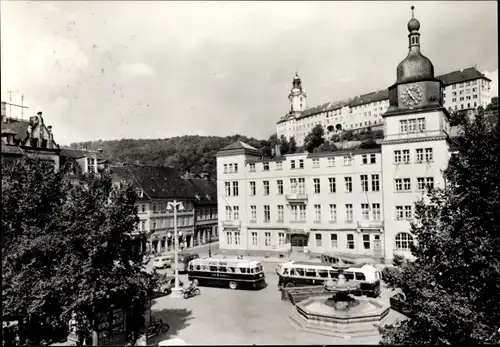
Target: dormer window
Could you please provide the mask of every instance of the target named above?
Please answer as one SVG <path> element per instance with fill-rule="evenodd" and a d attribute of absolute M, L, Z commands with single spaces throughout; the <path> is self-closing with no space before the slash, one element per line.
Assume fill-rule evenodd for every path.
<path fill-rule="evenodd" d="M 138 189 L 137 188 L 136 193 L 138 197 L 139 198 L 143 198 L 143 191 L 142 189 Z"/>
<path fill-rule="evenodd" d="M 31 147 L 35 147 L 34 148 L 38 147 L 38 139 L 36 138 L 31 138 Z"/>

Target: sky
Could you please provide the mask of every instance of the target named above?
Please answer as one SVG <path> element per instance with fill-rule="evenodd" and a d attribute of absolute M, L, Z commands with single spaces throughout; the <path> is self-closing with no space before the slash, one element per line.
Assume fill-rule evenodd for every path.
<path fill-rule="evenodd" d="M 1 0 L 1 100 L 9 102 L 8 90 L 19 91 L 11 94 L 13 103 L 19 103 L 24 94 L 25 119 L 42 110 L 45 123 L 52 126 L 56 142 L 68 146 L 71 142 L 128 138 L 163 138 L 186 135 L 242 135 L 266 138 L 276 130 L 276 122 L 289 111 L 288 96 L 294 74 L 297 70 L 308 96 L 307 105 L 311 106 L 387 88 L 396 81 L 396 66 L 408 54 L 407 23 L 411 17 L 410 5 L 416 5 L 415 17 L 421 22 L 421 52 L 432 60 L 437 75 L 474 66 L 491 78 L 493 95 L 498 95 L 498 62 L 497 1 L 396 2 L 284 1 L 265 2 L 125 1 L 79 1 L 30 2 Z"/>

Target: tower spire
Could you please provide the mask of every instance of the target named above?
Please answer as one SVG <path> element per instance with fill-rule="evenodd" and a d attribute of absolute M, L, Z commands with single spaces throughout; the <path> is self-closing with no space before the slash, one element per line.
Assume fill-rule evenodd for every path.
<path fill-rule="evenodd" d="M 411 6 L 412 17 L 408 23 L 408 31 L 410 32 L 408 36 L 409 38 L 409 47 L 411 51 L 413 47 L 414 49 L 412 50 L 418 51 L 420 47 L 420 44 L 419 39 L 420 35 L 419 31 L 420 25 L 419 21 L 415 18 L 414 13 L 415 6 Z"/>

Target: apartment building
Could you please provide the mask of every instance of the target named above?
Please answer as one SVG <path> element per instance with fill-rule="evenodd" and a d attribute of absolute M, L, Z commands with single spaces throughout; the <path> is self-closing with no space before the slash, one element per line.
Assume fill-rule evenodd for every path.
<path fill-rule="evenodd" d="M 313 127 L 319 124 L 323 126 L 326 134 L 331 136 L 337 129 L 350 130 L 357 132 L 370 126 L 373 130 L 383 127 L 383 115 L 389 107 L 389 100 L 388 89 L 352 97 L 347 100 L 330 102 L 317 106 L 288 113 L 277 122 L 277 136 L 285 135 L 288 139 L 293 136 L 300 147 L 304 144 L 304 140 Z M 494 95 L 490 95 L 491 87 L 491 80 L 481 73 L 474 67 L 456 71 L 435 77 L 442 82 L 444 87 L 443 94 L 443 105 L 450 111 L 462 110 L 467 111 L 472 111 L 480 106 L 486 107 Z M 307 95 L 296 96 L 302 98 L 304 106 Z M 300 83 L 295 80 L 299 79 L 298 74 L 294 80 L 295 85 Z M 289 99 L 294 99 L 294 95 L 290 93 Z"/>
<path fill-rule="evenodd" d="M 177 170 L 169 167 L 162 167 L 135 165 L 127 165 L 125 166 L 111 166 L 110 171 L 114 184 L 122 184 L 126 182 L 131 182 L 136 190 L 137 198 L 136 204 L 140 220 L 137 227 L 138 231 L 145 232 L 147 238 L 142 246 L 146 252 L 161 253 L 172 249 L 175 242 L 174 235 L 174 215 L 173 210 L 168 209 L 168 203 L 175 201 L 182 202 L 183 210 L 177 209 L 177 226 L 180 249 L 189 248 L 210 240 L 215 242 L 218 233 L 216 215 L 217 195 L 212 187 L 216 185 L 212 182 L 200 180 L 186 180 L 182 178 Z"/>
<path fill-rule="evenodd" d="M 411 258 L 410 246 L 415 240 L 410 231 L 410 222 L 414 216 L 414 202 L 425 195 L 426 188 L 444 186 L 443 171 L 447 168 L 449 157 L 449 112 L 444 106 L 444 83 L 434 76 L 434 68 L 430 60 L 420 53 L 420 23 L 413 17 L 408 24 L 409 54 L 397 67 L 397 82 L 387 89 L 388 101 L 377 107 L 376 118 L 382 106 L 384 138 L 376 149 L 346 149 L 323 153 L 296 153 L 263 160 L 256 149 L 238 140 L 217 153 L 217 162 L 219 203 L 220 249 L 227 252 L 250 254 L 273 254 L 285 256 L 307 250 L 314 256 L 326 251 L 365 255 L 388 262 L 397 254 Z M 365 112 L 362 107 L 354 117 L 363 118 Z M 355 107 L 365 105 L 359 102 Z"/>

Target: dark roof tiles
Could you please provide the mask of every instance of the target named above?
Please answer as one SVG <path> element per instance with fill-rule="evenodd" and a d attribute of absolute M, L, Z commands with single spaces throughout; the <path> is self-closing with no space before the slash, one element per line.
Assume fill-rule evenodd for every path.
<path fill-rule="evenodd" d="M 445 86 L 452 84 L 459 83 L 472 80 L 481 78 L 487 80 L 491 82 L 492 81 L 474 67 L 471 67 L 466 69 L 454 71 L 453 72 L 438 76 L 436 78 L 442 81 Z"/>
<path fill-rule="evenodd" d="M 187 199 L 191 198 L 190 189 L 186 181 L 180 177 L 178 171 L 173 168 L 167 167 L 141 166 L 133 165 L 128 165 L 124 166 L 115 166 L 111 167 L 112 176 L 114 180 L 119 180 L 123 179 L 127 181 L 132 182 L 135 187 L 142 189 L 145 195 L 152 199 L 178 198 Z"/>

